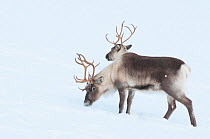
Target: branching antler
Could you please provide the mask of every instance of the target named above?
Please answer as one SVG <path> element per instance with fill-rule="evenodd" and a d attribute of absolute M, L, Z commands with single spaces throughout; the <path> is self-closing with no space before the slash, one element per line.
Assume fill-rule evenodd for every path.
<path fill-rule="evenodd" d="M 131 24 L 133 28 L 133 32 L 128 26 L 124 26 L 126 27 L 126 29 L 127 27 L 130 32 L 131 33 L 129 37 L 123 41 L 122 41 L 121 45 L 122 44 L 131 38 L 131 37 L 135 32 L 137 27 L 136 27 L 132 24 Z"/>
<path fill-rule="evenodd" d="M 120 33 L 118 33 L 118 29 L 116 25 L 116 33 L 117 41 L 113 42 L 109 41 L 108 36 L 107 38 L 108 34 L 105 35 L 106 40 L 110 43 L 116 45 L 117 45 L 118 42 L 121 41 L 120 45 L 121 44 L 122 44 L 131 38 L 131 37 L 134 33 L 137 27 L 136 27 L 132 24 L 131 24 L 133 28 L 133 32 L 128 26 L 124 26 L 125 21 L 123 21 L 121 26 Z M 123 41 L 122 39 L 124 35 L 123 31 L 123 27 L 126 27 L 130 32 L 131 33 L 129 37 Z"/>
<path fill-rule="evenodd" d="M 92 82 L 95 72 L 95 68 L 101 63 L 98 63 L 95 67 L 94 63 L 93 65 L 94 61 L 92 62 L 93 63 L 87 61 L 85 57 L 81 54 L 77 54 L 78 56 L 77 60 L 75 57 L 75 62 L 78 64 L 83 66 L 84 68 L 84 78 L 82 79 L 80 79 L 76 76 L 74 76 L 75 81 L 77 82 L 75 83 L 79 83 Z M 87 68 L 90 66 L 94 67 L 93 68 L 92 75 L 89 75 L 87 80 L 86 74 L 87 76 Z M 79 89 L 83 91 L 86 89 L 86 88 L 82 89 Z"/>
<path fill-rule="evenodd" d="M 116 41 L 116 45 L 117 43 L 120 39 L 122 44 L 122 38 L 124 34 L 125 33 L 122 34 L 124 23 L 126 21 L 123 21 L 121 27 L 120 34 L 118 33 L 117 26 L 116 27 L 116 35 L 117 33 L 116 37 L 119 39 Z M 121 35 L 122 35 L 122 36 L 121 37 Z"/>

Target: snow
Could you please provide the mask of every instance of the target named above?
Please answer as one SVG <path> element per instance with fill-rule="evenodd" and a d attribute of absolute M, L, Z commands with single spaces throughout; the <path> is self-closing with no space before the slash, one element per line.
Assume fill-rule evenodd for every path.
<path fill-rule="evenodd" d="M 99 1 L 93 0 L 84 1 L 80 0 L 75 1 L 71 0 L 38 0 L 34 1 L 30 0 L 9 0 L 5 1 L 0 1 L 0 116 L 0 138 L 5 139 L 34 139 L 64 139 L 68 138 L 79 139 L 98 139 L 119 138 L 123 139 L 132 138 L 174 138 L 195 139 L 199 138 L 206 139 L 210 138 L 210 113 L 209 109 L 210 103 L 210 73 L 209 56 L 210 48 L 209 35 L 210 29 L 210 2 L 207 0 L 176 1 L 152 0 L 147 1 L 137 0 L 103 0 Z M 136 32 L 128 42 L 133 45 L 130 51 L 143 55 L 158 56 L 171 56 L 179 58 L 183 60 L 188 64 L 192 71 L 186 86 L 186 93 L 188 97 L 192 99 L 198 127 L 194 128 L 190 124 L 189 116 L 185 107 L 177 102 L 177 108 L 168 121 L 162 118 L 167 110 L 167 106 L 166 95 L 162 92 L 136 92 L 131 110 L 131 115 L 122 114 L 118 114 L 118 104 L 119 100 L 117 92 L 109 97 L 102 97 L 90 107 L 85 107 L 83 104 L 85 93 L 80 91 L 78 87 L 84 87 L 84 84 L 76 84 L 73 79 L 73 75 L 82 76 L 82 68 L 75 64 L 74 59 L 77 53 L 82 53 L 90 60 L 102 63 L 97 67 L 97 73 L 111 63 L 105 60 L 105 54 L 108 53 L 111 47 L 104 38 L 105 34 L 109 33 L 109 38 L 114 40 L 115 26 L 120 25 L 123 20 L 128 24 L 133 24 L 138 26 Z"/>

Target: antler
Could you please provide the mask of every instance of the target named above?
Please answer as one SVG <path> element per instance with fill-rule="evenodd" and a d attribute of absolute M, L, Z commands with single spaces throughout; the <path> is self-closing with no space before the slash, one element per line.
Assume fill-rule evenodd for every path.
<path fill-rule="evenodd" d="M 117 33 L 116 37 L 119 39 L 116 41 L 116 45 L 117 43 L 120 39 L 122 44 L 122 38 L 124 34 L 124 33 L 122 34 L 122 30 L 123 30 L 124 22 L 126 21 L 123 21 L 121 27 L 120 34 L 118 33 L 118 29 L 116 25 L 116 35 Z M 121 37 L 121 33 L 122 35 L 122 36 Z"/>
<path fill-rule="evenodd" d="M 117 33 L 116 37 L 118 38 L 116 42 L 112 42 L 108 40 L 107 36 L 109 35 L 107 33 L 105 37 L 108 42 L 112 44 L 117 45 L 118 41 L 123 39 L 122 38 L 121 36 L 124 24 L 125 21 L 123 21 L 121 26 L 120 33 L 118 33 L 118 29 L 116 25 L 116 35 Z M 123 36 L 123 35 L 122 34 L 122 36 Z"/>
<path fill-rule="evenodd" d="M 120 39 L 121 43 L 122 44 L 131 38 L 131 37 L 134 33 L 137 27 L 136 27 L 132 24 L 131 24 L 134 30 L 133 29 L 133 33 L 132 30 L 127 26 L 125 26 L 130 32 L 131 33 L 129 37 L 125 40 L 124 41 L 122 40 L 124 33 L 122 33 L 124 25 L 124 22 L 126 21 L 123 21 L 121 26 L 120 33 L 118 33 L 118 29 L 116 25 L 116 37 L 118 38 L 116 42 L 113 42 L 109 41 L 108 37 L 107 39 L 108 34 L 105 35 L 106 40 L 110 43 L 116 45 L 117 45 L 117 44 L 119 41 Z"/>
<path fill-rule="evenodd" d="M 87 61 L 85 57 L 81 54 L 77 54 L 78 56 L 78 58 L 76 59 L 75 57 L 75 62 L 78 64 L 83 66 L 84 68 L 84 78 L 82 79 L 80 79 L 76 76 L 74 76 L 74 78 L 77 84 L 78 83 L 83 83 L 91 81 L 89 82 L 91 82 L 93 78 L 95 73 L 95 68 L 101 63 L 98 63 L 95 67 L 94 63 L 93 65 L 94 61 L 92 62 L 93 63 Z M 87 68 L 90 66 L 94 67 L 93 68 L 92 75 L 89 75 L 88 79 L 86 78 L 87 70 Z M 79 89 L 83 91 L 86 89 L 86 88 L 82 89 Z M 78 59 L 78 62 L 77 60 Z M 85 65 L 86 64 L 88 65 Z"/>
<path fill-rule="evenodd" d="M 131 24 L 133 28 L 133 33 L 132 30 L 127 26 L 125 26 L 130 32 L 131 33 L 129 37 L 123 41 L 121 39 L 121 44 L 122 44 L 131 38 L 132 35 L 134 34 L 137 27 L 136 27 L 132 24 Z"/>

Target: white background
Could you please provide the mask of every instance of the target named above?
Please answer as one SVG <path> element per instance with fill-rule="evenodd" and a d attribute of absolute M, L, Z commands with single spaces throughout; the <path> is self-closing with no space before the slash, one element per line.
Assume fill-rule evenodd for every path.
<path fill-rule="evenodd" d="M 209 108 L 210 104 L 210 40 L 210 2 L 207 0 L 178 0 L 174 1 L 162 0 L 149 0 L 145 1 L 141 0 L 74 0 L 0 0 L 0 138 L 5 139 L 70 139 L 83 139 L 134 138 L 183 138 L 185 139 L 210 138 L 210 112 Z M 170 56 L 179 58 L 185 61 L 191 68 L 192 72 L 186 87 L 186 94 L 192 99 L 196 118 L 198 125 L 197 129 L 191 126 L 186 108 L 182 105 L 178 103 L 177 108 L 168 121 L 162 118 L 167 110 L 167 103 L 165 93 L 147 92 L 136 92 L 130 115 L 122 114 L 118 115 L 118 92 L 109 97 L 102 97 L 91 107 L 84 107 L 83 104 L 85 93 L 80 91 L 77 87 L 84 87 L 85 84 L 76 84 L 73 79 L 74 74 L 82 77 L 84 70 L 73 61 L 77 53 L 83 53 L 90 61 L 94 60 L 101 63 L 96 72 L 98 72 L 110 64 L 104 57 L 110 50 L 112 46 L 105 39 L 105 34 L 109 33 L 110 40 L 115 39 L 115 26 L 119 26 L 124 20 L 129 24 L 133 24 L 137 26 L 136 32 L 130 40 L 125 43 L 134 45 L 130 51 L 143 55 L 152 56 Z"/>

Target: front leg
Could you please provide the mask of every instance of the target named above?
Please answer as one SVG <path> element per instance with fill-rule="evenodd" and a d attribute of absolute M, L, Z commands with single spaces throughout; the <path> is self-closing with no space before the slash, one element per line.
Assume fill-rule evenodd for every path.
<path fill-rule="evenodd" d="M 124 107 L 125 97 L 125 90 L 123 89 L 118 89 L 120 99 L 119 104 L 119 113 L 122 113 Z"/>
<path fill-rule="evenodd" d="M 126 113 L 129 114 L 130 114 L 130 110 L 132 102 L 133 96 L 134 98 L 135 91 L 131 90 L 128 90 L 128 94 L 127 103 L 127 108 Z"/>

